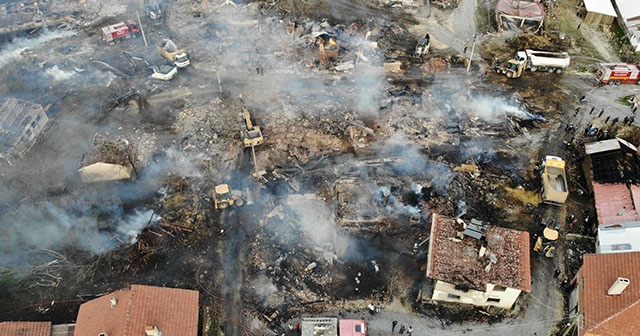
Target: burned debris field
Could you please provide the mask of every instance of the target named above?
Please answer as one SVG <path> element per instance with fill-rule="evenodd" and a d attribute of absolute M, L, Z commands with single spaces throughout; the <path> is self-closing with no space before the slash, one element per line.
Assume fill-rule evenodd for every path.
<path fill-rule="evenodd" d="M 75 323 L 80 304 L 133 284 L 198 290 L 201 335 L 298 335 L 295 325 L 303 317 L 366 318 L 370 335 L 388 334 L 393 320 L 416 328 L 414 335 L 474 334 L 517 333 L 519 323 L 540 336 L 559 332 L 564 321 L 567 284 L 577 273 L 584 253 L 592 252 L 597 228 L 589 183 L 637 183 L 638 163 L 627 158 L 637 151 L 632 144 L 620 144 L 621 151 L 585 155 L 582 144 L 622 136 L 639 140 L 633 121 L 608 124 L 615 100 L 625 95 L 608 86 L 603 94 L 576 68 L 521 73 L 497 63 L 539 43 L 559 43 L 553 35 L 498 33 L 485 13 L 494 11 L 495 3 L 460 1 L 224 1 L 212 0 L 138 1 L 52 0 L 41 3 L 10 1 L 1 12 L 0 66 L 4 80 L 0 82 L 1 141 L 0 172 L 0 320 Z M 457 284 L 450 289 L 466 293 L 503 292 L 505 296 L 476 307 L 447 293 L 443 281 Z M 550 183 L 543 178 L 557 156 L 563 169 Z M 592 168 L 593 176 L 583 174 L 583 166 Z M 558 195 L 549 196 L 550 187 L 559 188 Z M 588 103 L 578 98 L 589 91 Z M 596 117 L 601 107 L 607 114 Z"/>

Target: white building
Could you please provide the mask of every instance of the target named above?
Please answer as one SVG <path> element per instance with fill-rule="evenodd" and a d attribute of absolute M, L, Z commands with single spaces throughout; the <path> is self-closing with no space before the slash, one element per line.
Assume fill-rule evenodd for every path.
<path fill-rule="evenodd" d="M 596 248 L 596 253 L 611 253 L 634 252 L 640 252 L 640 222 L 625 222 L 627 223 L 599 225 Z"/>
<path fill-rule="evenodd" d="M 474 220 L 470 223 L 433 214 L 426 276 L 435 281 L 431 300 L 470 304 L 478 306 L 494 306 L 508 309 L 514 304 L 521 292 L 531 290 L 531 279 L 529 249 L 529 236 L 528 232 L 514 230 L 493 226 Z"/>
<path fill-rule="evenodd" d="M 640 2 L 637 0 L 614 0 L 620 26 L 625 30 L 630 43 L 634 48 L 636 52 L 640 51 Z"/>

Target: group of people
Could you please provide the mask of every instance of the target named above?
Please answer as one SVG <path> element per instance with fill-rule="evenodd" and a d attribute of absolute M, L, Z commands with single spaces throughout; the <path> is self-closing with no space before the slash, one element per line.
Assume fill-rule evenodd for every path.
<path fill-rule="evenodd" d="M 413 331 L 413 327 L 411 326 L 405 327 L 404 323 L 403 325 L 402 323 L 399 329 L 399 334 L 404 334 L 406 331 L 408 336 L 412 336 Z M 398 321 L 394 320 L 392 323 L 392 334 L 396 333 L 395 332 L 395 329 L 398 323 Z"/>

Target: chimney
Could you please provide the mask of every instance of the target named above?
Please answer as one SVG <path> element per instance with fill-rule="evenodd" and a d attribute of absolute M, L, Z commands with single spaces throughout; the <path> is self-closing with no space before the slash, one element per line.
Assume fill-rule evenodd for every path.
<path fill-rule="evenodd" d="M 110 297 L 110 302 L 112 310 L 113 309 L 113 307 L 114 309 L 117 304 L 117 299 L 114 297 Z"/>
<path fill-rule="evenodd" d="M 608 295 L 620 295 L 629 284 L 630 283 L 630 279 L 618 277 L 611 287 L 610 287 L 608 291 Z"/>
<path fill-rule="evenodd" d="M 161 336 L 161 332 L 158 330 L 157 326 L 153 325 L 155 326 L 147 326 L 145 327 L 145 331 L 147 336 Z"/>

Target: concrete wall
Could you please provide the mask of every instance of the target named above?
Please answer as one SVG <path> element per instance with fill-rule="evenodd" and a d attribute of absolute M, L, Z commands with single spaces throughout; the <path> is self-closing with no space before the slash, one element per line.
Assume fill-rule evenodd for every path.
<path fill-rule="evenodd" d="M 433 291 L 432 300 L 470 304 L 478 306 L 494 306 L 507 309 L 511 308 L 520 294 L 521 290 L 496 286 L 492 284 L 487 284 L 487 290 L 481 291 L 471 289 L 465 292 L 460 290 L 455 290 L 455 285 L 437 280 Z"/>

